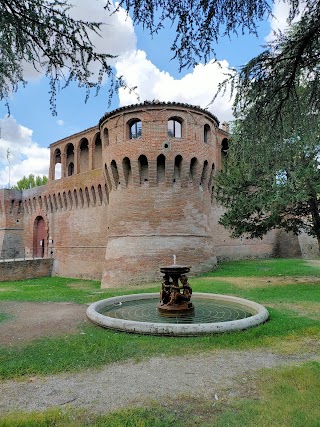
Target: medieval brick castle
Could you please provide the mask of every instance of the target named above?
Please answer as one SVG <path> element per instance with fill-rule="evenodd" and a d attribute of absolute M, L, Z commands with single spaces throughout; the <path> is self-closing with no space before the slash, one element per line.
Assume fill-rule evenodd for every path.
<path fill-rule="evenodd" d="M 216 204 L 213 194 L 215 172 L 222 168 L 222 160 L 228 149 L 228 133 L 225 125 L 219 126 L 219 121 L 213 114 L 198 107 L 182 103 L 153 101 L 119 108 L 104 115 L 96 126 L 53 143 L 50 148 L 49 184 L 24 191 L 0 189 L 0 255 L 8 257 L 53 257 L 53 275 L 72 277 L 101 279 L 102 287 L 134 283 L 159 278 L 159 266 L 171 264 L 175 254 L 178 264 L 191 265 L 193 274 L 214 269 L 218 259 L 277 256 L 301 256 L 302 247 L 297 238 L 277 232 L 270 233 L 262 240 L 231 239 L 227 231 L 218 222 L 223 209 Z"/>

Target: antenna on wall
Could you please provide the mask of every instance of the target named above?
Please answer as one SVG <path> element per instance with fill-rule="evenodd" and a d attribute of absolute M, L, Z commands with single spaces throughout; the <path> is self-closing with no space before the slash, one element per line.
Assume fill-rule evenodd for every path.
<path fill-rule="evenodd" d="M 10 179 L 10 150 L 8 147 L 7 152 L 7 158 L 9 166 L 9 189 L 11 188 Z"/>

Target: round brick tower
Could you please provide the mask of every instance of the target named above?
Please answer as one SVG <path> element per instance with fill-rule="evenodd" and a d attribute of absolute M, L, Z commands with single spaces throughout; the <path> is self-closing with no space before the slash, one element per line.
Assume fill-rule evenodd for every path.
<path fill-rule="evenodd" d="M 99 122 L 104 172 L 109 194 L 109 200 L 107 216 L 107 245 L 104 270 L 102 277 L 102 287 L 109 287 L 156 279 L 160 277 L 159 267 L 173 263 L 173 255 L 176 255 L 177 264 L 192 265 L 192 273 L 207 271 L 216 265 L 216 257 L 213 251 L 213 229 L 211 217 L 213 180 L 215 170 L 221 167 L 221 150 L 226 133 L 220 129 L 218 119 L 209 112 L 187 104 L 155 102 L 154 101 L 120 108 L 104 115 Z"/>

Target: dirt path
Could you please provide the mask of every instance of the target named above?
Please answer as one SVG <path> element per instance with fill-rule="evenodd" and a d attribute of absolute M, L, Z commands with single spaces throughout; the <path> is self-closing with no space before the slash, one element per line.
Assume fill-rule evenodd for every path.
<path fill-rule="evenodd" d="M 221 399 L 230 396 L 248 396 L 248 385 L 258 369 L 287 365 L 294 365 L 307 360 L 319 360 L 319 355 L 310 352 L 303 355 L 289 356 L 275 354 L 270 351 L 220 351 L 193 356 L 161 358 L 154 358 L 138 363 L 129 362 L 109 365 L 103 368 L 44 377 L 38 377 L 15 381 L 11 380 L 0 382 L 0 413 L 15 411 L 45 410 L 54 407 L 64 407 L 68 405 L 98 413 L 133 405 L 142 405 L 151 399 L 164 403 L 187 396 L 214 399 L 215 394 Z M 85 305 L 66 303 L 41 303 L 0 301 L 0 312 L 10 316 L 7 320 L 0 323 L 0 344 L 7 346 L 21 344 L 46 336 L 59 335 L 77 331 L 86 320 Z"/>
<path fill-rule="evenodd" d="M 187 395 L 193 397 L 215 399 L 215 395 L 220 399 L 240 395 L 245 384 L 259 368 L 269 368 L 284 365 L 295 365 L 307 360 L 319 360 L 319 356 L 312 354 L 306 354 L 302 356 L 286 356 L 260 351 L 218 351 L 213 353 L 179 358 L 154 358 L 138 363 L 129 362 L 118 364 L 113 364 L 98 370 L 89 370 L 78 373 L 72 373 L 14 381 L 10 380 L 0 383 L 0 413 L 17 410 L 21 411 L 44 410 L 54 407 L 70 405 L 72 407 L 81 408 L 96 413 L 104 412 L 132 405 L 137 406 L 142 405 L 151 399 L 164 403 Z"/>
<path fill-rule="evenodd" d="M 8 320 L 0 322 L 0 345 L 9 346 L 21 344 L 40 338 L 47 336 L 54 336 L 72 333 L 76 331 L 83 323 L 88 321 L 86 317 L 86 306 L 81 304 L 67 303 L 52 303 L 46 302 L 42 303 L 28 302 L 0 301 L 0 313 L 4 313 L 8 316 Z"/>

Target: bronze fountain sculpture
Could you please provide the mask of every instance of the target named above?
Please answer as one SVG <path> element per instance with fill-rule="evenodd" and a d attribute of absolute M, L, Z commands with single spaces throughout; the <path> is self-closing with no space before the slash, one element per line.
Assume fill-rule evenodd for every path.
<path fill-rule="evenodd" d="M 160 294 L 160 304 L 157 306 L 159 313 L 168 316 L 178 316 L 186 313 L 190 313 L 194 311 L 194 307 L 191 301 L 192 289 L 188 282 L 188 278 L 186 274 L 189 272 L 191 267 L 176 265 L 176 258 L 174 254 L 174 261 L 173 265 L 160 268 L 160 272 L 164 274 L 162 284 L 162 288 Z M 181 285 L 178 284 L 180 280 Z"/>

